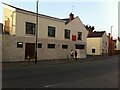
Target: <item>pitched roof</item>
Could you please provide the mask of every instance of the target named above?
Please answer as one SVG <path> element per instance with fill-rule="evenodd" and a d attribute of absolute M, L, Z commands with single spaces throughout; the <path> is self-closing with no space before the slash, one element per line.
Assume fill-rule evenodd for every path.
<path fill-rule="evenodd" d="M 27 12 L 29 13 L 36 14 L 35 12 L 30 11 L 19 8 L 5 3 L 1 3 L 3 4 L 11 7 L 17 9 L 15 10 L 19 11 L 17 10 Z M 49 16 L 41 14 L 37 14 L 40 16 L 52 19 L 60 21 L 65 23 L 65 21 L 61 19 Z"/>
<path fill-rule="evenodd" d="M 68 24 L 69 22 L 69 18 L 64 18 L 66 19 L 60 19 L 63 20 L 65 21 L 65 24 Z"/>
<path fill-rule="evenodd" d="M 70 22 L 69 19 L 70 18 L 66 18 L 64 19 L 60 19 L 66 22 L 64 23 L 67 24 Z M 74 17 L 73 21 L 75 19 Z"/>
<path fill-rule="evenodd" d="M 88 38 L 95 37 L 102 37 L 105 32 L 105 31 L 98 32 L 96 31 L 88 34 Z"/>

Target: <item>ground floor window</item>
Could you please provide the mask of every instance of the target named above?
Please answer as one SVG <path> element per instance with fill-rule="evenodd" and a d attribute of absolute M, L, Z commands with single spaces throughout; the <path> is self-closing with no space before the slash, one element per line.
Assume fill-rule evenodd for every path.
<path fill-rule="evenodd" d="M 54 49 L 55 48 L 55 44 L 48 44 L 48 48 L 50 49 Z"/>
<path fill-rule="evenodd" d="M 62 45 L 62 49 L 68 49 L 68 45 Z"/>
<path fill-rule="evenodd" d="M 76 49 L 85 49 L 85 45 L 77 44 L 75 46 Z"/>
<path fill-rule="evenodd" d="M 17 42 L 17 48 L 23 48 L 23 42 Z"/>
<path fill-rule="evenodd" d="M 42 48 L 42 43 L 38 43 L 38 48 Z"/>
<path fill-rule="evenodd" d="M 92 53 L 95 53 L 96 50 L 94 49 L 92 49 Z"/>

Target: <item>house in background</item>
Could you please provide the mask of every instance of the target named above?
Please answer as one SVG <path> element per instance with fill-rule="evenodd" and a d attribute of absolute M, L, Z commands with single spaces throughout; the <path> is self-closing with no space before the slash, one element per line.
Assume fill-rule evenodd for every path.
<path fill-rule="evenodd" d="M 67 55 L 69 55 L 71 50 L 75 51 L 76 49 L 78 53 L 78 58 L 85 58 L 86 56 L 86 51 L 87 43 L 86 43 L 88 32 L 86 29 L 78 16 L 76 18 L 71 12 L 68 19 L 61 19 L 53 17 L 40 14 L 38 14 L 38 46 L 37 50 L 38 52 L 37 54 L 38 60 L 55 59 L 60 59 L 67 58 Z M 3 39 L 2 47 L 3 45 L 2 55 L 3 57 L 2 58 L 3 62 L 8 61 L 24 61 L 28 56 L 32 59 L 34 60 L 35 56 L 35 43 L 36 37 L 35 37 L 36 17 L 36 13 L 22 9 L 3 3 L 4 7 L 4 22 L 3 24 L 4 26 L 2 39 Z"/>
<path fill-rule="evenodd" d="M 113 55 L 118 54 L 120 53 L 120 38 L 118 37 L 117 39 L 113 39 L 112 35 L 110 39 L 110 34 L 109 32 L 109 36 L 110 40 L 109 38 L 109 55 Z"/>
<path fill-rule="evenodd" d="M 87 41 L 87 55 L 99 55 L 108 54 L 108 39 L 107 35 L 105 31 L 93 31 L 95 32 L 91 32 L 88 34 Z"/>
<path fill-rule="evenodd" d="M 116 50 L 120 51 L 120 38 L 118 36 L 118 39 L 116 41 Z"/>
<path fill-rule="evenodd" d="M 115 39 L 114 41 L 113 36 L 112 37 L 110 32 L 108 35 L 108 42 L 109 40 L 108 49 L 108 54 L 110 55 L 114 55 L 118 53 L 118 50 L 117 50 L 119 47 L 119 40 L 117 40 Z"/>

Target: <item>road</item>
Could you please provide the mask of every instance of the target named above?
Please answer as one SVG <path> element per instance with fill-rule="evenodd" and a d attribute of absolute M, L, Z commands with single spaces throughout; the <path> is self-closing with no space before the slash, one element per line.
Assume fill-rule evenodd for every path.
<path fill-rule="evenodd" d="M 81 63 L 72 63 L 56 65 L 40 66 L 37 65 L 37 66 L 14 68 L 6 68 L 8 69 L 3 68 L 2 75 L 2 84 L 3 88 L 117 88 L 118 86 L 118 56 L 110 56 L 112 57 L 103 60 L 99 60 L 89 61 Z"/>

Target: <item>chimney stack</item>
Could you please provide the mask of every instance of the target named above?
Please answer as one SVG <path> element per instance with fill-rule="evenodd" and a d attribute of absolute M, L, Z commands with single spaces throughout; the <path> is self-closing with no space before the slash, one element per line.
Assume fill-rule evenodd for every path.
<path fill-rule="evenodd" d="M 69 22 L 73 20 L 74 18 L 74 14 L 70 13 L 69 16 Z"/>

